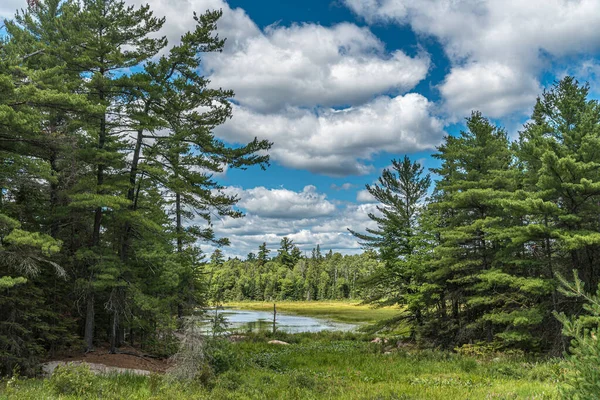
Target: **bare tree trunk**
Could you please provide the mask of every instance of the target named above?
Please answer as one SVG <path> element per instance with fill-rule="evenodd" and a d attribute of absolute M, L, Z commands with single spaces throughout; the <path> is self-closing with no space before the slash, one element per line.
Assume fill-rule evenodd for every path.
<path fill-rule="evenodd" d="M 181 197 L 180 193 L 176 193 L 176 200 L 175 204 L 176 208 L 176 232 L 177 252 L 180 254 L 183 250 L 182 228 L 181 207 Z M 183 295 L 184 297 L 183 286 L 184 282 L 182 282 L 182 286 L 180 289 L 180 300 L 177 307 L 177 316 L 180 321 L 183 317 L 184 311 L 184 302 Z"/>
<path fill-rule="evenodd" d="M 117 341 L 117 334 L 119 319 L 117 310 L 113 310 L 112 315 L 112 321 L 110 335 L 110 354 L 114 354 L 116 353 Z"/>
<path fill-rule="evenodd" d="M 85 352 L 93 351 L 94 325 L 95 316 L 94 299 L 94 294 L 89 292 L 86 301 L 86 316 L 84 337 L 85 347 L 86 345 Z"/>

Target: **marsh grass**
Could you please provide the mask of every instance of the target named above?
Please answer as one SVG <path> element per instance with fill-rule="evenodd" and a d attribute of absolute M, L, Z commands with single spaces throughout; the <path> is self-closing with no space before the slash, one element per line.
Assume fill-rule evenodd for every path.
<path fill-rule="evenodd" d="M 463 399 L 556 399 L 562 364 L 556 360 L 535 360 L 513 357 L 482 360 L 459 354 L 428 350 L 400 350 L 384 355 L 385 347 L 370 342 L 369 337 L 359 334 L 330 334 L 279 335 L 291 342 L 289 346 L 268 345 L 266 335 L 257 335 L 244 342 L 236 343 L 231 347 L 237 356 L 235 364 L 215 377 L 209 386 L 195 382 L 173 382 L 159 376 L 144 377 L 127 375 L 99 377 L 94 380 L 95 384 L 78 397 L 66 394 L 57 394 L 50 380 L 18 379 L 0 384 L 0 399 L 71 399 L 78 398 L 129 399 L 308 399 L 441 399 L 446 400 Z"/>

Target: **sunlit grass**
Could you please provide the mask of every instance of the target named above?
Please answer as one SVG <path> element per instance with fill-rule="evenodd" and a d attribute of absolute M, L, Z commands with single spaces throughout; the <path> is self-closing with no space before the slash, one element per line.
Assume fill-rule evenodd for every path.
<path fill-rule="evenodd" d="M 363 305 L 358 302 L 344 301 L 284 301 L 266 302 L 245 301 L 241 302 L 229 302 L 225 304 L 225 307 L 259 311 L 272 311 L 275 302 L 278 312 L 306 316 L 318 317 L 338 322 L 357 323 L 372 323 L 395 317 L 400 313 L 401 309 L 396 307 L 374 308 L 369 305 Z"/>
<path fill-rule="evenodd" d="M 312 399 L 441 399 L 445 400 L 482 399 L 557 399 L 557 387 L 560 382 L 561 364 L 556 360 L 537 361 L 502 357 L 491 360 L 479 360 L 455 354 L 436 351 L 400 350 L 385 354 L 386 348 L 369 342 L 368 337 L 360 334 L 315 334 L 284 335 L 279 338 L 292 342 L 289 346 L 277 346 L 266 344 L 266 335 L 257 335 L 246 342 L 230 344 L 234 356 L 229 370 L 216 377 L 206 387 L 196 383 L 184 383 L 170 382 L 161 376 L 141 377 L 100 377 L 90 389 L 85 398 L 122 399 Z M 69 399 L 74 397 L 59 396 L 49 380 L 18 380 L 11 383 L 0 383 L 0 399 Z"/>

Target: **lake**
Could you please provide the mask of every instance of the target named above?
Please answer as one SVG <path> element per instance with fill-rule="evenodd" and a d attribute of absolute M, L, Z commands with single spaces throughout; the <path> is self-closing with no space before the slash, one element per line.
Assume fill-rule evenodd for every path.
<path fill-rule="evenodd" d="M 325 319 L 313 317 L 285 314 L 287 313 L 277 312 L 276 325 L 277 330 L 289 333 L 329 331 L 350 331 L 355 329 L 359 325 L 353 324 L 335 322 Z M 272 328 L 273 312 L 235 309 L 227 309 L 219 310 L 220 314 L 224 316 L 228 323 L 227 330 L 232 331 L 243 332 L 270 331 Z M 209 314 L 215 312 L 211 310 Z"/>

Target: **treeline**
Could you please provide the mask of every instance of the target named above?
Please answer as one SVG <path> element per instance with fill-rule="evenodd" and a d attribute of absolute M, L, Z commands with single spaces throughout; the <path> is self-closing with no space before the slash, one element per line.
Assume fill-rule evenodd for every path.
<path fill-rule="evenodd" d="M 600 272 L 600 104 L 588 98 L 589 88 L 570 77 L 566 77 L 540 96 L 535 105 L 531 118 L 523 127 L 515 141 L 510 141 L 507 132 L 476 112 L 466 122 L 466 130 L 455 136 L 447 136 L 434 155 L 441 165 L 431 170 L 437 177 L 431 188 L 431 178 L 420 165 L 406 158 L 393 162 L 393 168 L 384 171 L 376 184 L 367 186 L 368 191 L 381 203 L 379 214 L 370 216 L 378 225 L 377 229 L 355 234 L 367 246 L 378 250 L 386 268 L 370 278 L 370 286 L 375 292 L 370 301 L 381 304 L 403 304 L 407 309 L 402 319 L 410 322 L 416 338 L 447 347 L 470 344 L 562 352 L 568 344 L 554 313 L 576 315 L 583 312 L 581 303 L 562 294 L 559 289 L 558 276 L 571 276 L 574 269 L 587 289 L 593 291 L 598 287 Z"/>
<path fill-rule="evenodd" d="M 220 11 L 193 16 L 197 26 L 169 47 L 166 38 L 158 34 L 165 20 L 155 17 L 148 6 L 132 7 L 119 0 L 41 0 L 29 2 L 28 8 L 4 23 L 5 34 L 0 37 L 0 375 L 18 367 L 27 374 L 42 354 L 73 343 L 91 352 L 98 342 L 108 341 L 112 352 L 124 341 L 150 346 L 176 326 L 178 319 L 203 302 L 206 292 L 202 279 L 203 256 L 195 244 L 200 240 L 226 245 L 225 239 L 216 238 L 209 226 L 212 216 L 241 217 L 232 207 L 238 199 L 225 194 L 211 176 L 226 167 L 237 168 L 267 164 L 270 143 L 256 140 L 244 146 L 230 147 L 216 139 L 211 131 L 231 116 L 230 91 L 208 88 L 208 81 L 198 74 L 203 53 L 221 51 L 224 43 L 214 32 Z"/>
<path fill-rule="evenodd" d="M 281 246 L 276 255 L 272 256 L 265 242 L 259 248 L 257 254 L 250 253 L 246 259 L 232 258 L 225 261 L 222 253 L 218 248 L 212 255 L 206 270 L 211 299 L 218 302 L 224 301 L 245 300 L 269 301 L 278 300 L 301 300 L 305 301 L 320 300 L 363 299 L 370 294 L 369 288 L 365 287 L 362 282 L 382 267 L 375 252 L 367 251 L 359 255 L 344 255 L 330 251 L 323 255 L 318 244 L 308 256 L 303 254 L 293 241 L 285 237 L 281 241 Z"/>

